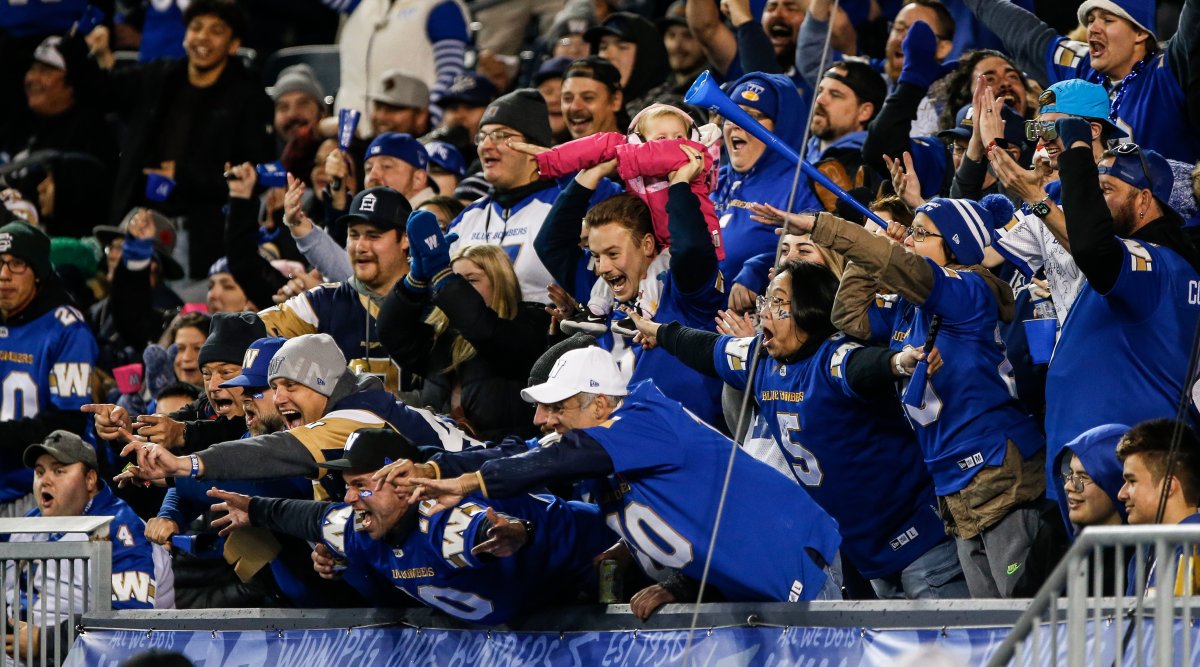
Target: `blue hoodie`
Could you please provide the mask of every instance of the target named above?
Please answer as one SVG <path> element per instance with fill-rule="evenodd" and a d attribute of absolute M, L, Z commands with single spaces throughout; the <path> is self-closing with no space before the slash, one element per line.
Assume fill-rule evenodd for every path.
<path fill-rule="evenodd" d="M 1130 430 L 1129 426 L 1121 424 L 1105 424 L 1086 431 L 1066 445 L 1056 458 L 1052 470 L 1060 472 L 1069 464 L 1071 454 L 1078 456 L 1087 474 L 1111 499 L 1124 524 L 1128 521 L 1124 503 L 1116 498 L 1124 483 L 1123 474 L 1123 465 L 1118 459 L 1115 452 L 1117 444 L 1122 436 Z M 1069 520 L 1065 495 L 1060 486 L 1056 498 L 1069 534 L 1073 534 L 1074 527 Z M 1051 482 L 1062 485 L 1061 477 L 1057 477 Z"/>
<path fill-rule="evenodd" d="M 737 172 L 727 163 L 720 167 L 718 189 L 711 195 L 721 226 L 726 255 L 720 266 L 723 276 L 731 278 L 739 273 L 746 260 L 763 253 L 774 252 L 778 239 L 774 226 L 756 222 L 750 219 L 749 203 L 767 203 L 786 210 L 789 202 L 789 191 L 797 167 L 777 151 L 767 148 L 753 166 L 744 173 Z M 797 112 L 804 104 L 791 79 L 781 74 L 749 73 L 735 81 L 733 91 L 746 82 L 754 82 L 767 89 L 766 97 L 775 98 L 776 113 L 762 112 L 775 120 L 774 134 L 798 152 L 802 145 L 807 115 Z M 808 178 L 800 178 L 792 212 L 823 210 L 808 184 Z"/>

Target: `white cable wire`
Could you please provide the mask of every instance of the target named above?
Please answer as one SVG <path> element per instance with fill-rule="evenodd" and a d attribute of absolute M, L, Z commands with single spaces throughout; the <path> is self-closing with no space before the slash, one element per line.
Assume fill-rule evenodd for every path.
<path fill-rule="evenodd" d="M 736 443 L 731 448 L 713 527 L 686 641 L 681 663 L 686 667 L 689 663 L 692 642 L 699 618 L 701 601 L 706 588 L 712 560 L 736 456 L 740 443 Z M 753 392 L 752 386 L 759 358 L 758 345 L 752 344 L 749 349 L 752 356 L 748 374 L 747 386 L 743 396 L 734 436 L 741 432 L 748 412 L 749 399 Z M 796 165 L 786 211 L 791 212 L 794 205 L 796 192 L 800 179 L 802 161 L 806 159 L 805 151 L 811 129 L 811 123 L 815 108 L 815 88 L 814 98 L 810 107 L 802 142 L 799 148 L 800 160 Z M 832 29 L 840 1 L 833 0 L 818 76 L 824 73 L 831 43 Z M 783 238 L 782 234 L 778 238 L 775 256 L 777 262 Z"/>

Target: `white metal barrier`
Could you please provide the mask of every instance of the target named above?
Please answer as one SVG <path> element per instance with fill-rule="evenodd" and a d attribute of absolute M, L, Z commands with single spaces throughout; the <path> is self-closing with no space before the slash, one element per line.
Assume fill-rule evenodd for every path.
<path fill-rule="evenodd" d="M 59 665 L 75 638 L 77 621 L 83 613 L 105 612 L 111 609 L 111 590 L 112 546 L 108 539 L 111 517 L 76 516 L 71 517 L 0 518 L 0 567 L 0 616 L 6 623 L 5 665 Z"/>
<path fill-rule="evenodd" d="M 1153 665 L 1157 667 L 1193 664 L 1196 635 L 1196 610 L 1200 580 L 1200 525 L 1091 527 L 1083 531 L 1013 628 L 1010 634 L 989 661 L 988 667 L 1050 665 Z"/>

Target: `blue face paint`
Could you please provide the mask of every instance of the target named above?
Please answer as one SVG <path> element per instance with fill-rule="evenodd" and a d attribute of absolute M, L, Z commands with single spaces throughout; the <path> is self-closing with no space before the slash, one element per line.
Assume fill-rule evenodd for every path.
<path fill-rule="evenodd" d="M 367 489 L 363 489 L 358 491 L 358 495 L 361 499 L 365 499 L 370 498 L 374 495 L 373 491 Z"/>

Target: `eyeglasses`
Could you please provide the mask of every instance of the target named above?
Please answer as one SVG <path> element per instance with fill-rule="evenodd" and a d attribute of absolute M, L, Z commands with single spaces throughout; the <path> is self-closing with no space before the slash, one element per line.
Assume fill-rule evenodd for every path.
<path fill-rule="evenodd" d="M 13 257 L 7 260 L 0 259 L 0 271 L 2 271 L 3 267 L 7 267 L 11 275 L 21 275 L 26 273 L 29 268 L 29 264 L 23 259 Z"/>
<path fill-rule="evenodd" d="M 783 306 L 789 306 L 793 303 L 789 300 L 784 300 L 778 297 L 768 297 L 760 295 L 756 299 L 756 311 L 758 315 L 768 315 L 773 319 L 784 320 L 790 318 L 790 311 L 784 310 Z"/>
<path fill-rule="evenodd" d="M 1054 121 L 1045 121 L 1029 120 L 1025 122 L 1025 134 L 1026 140 L 1032 143 L 1041 141 L 1048 142 L 1052 142 L 1058 138 L 1058 133 Z"/>
<path fill-rule="evenodd" d="M 927 228 L 912 226 L 907 229 L 906 236 L 912 236 L 915 242 L 922 242 L 926 240 L 926 238 L 931 236 L 935 237 L 944 238 L 943 235 L 929 231 Z"/>
<path fill-rule="evenodd" d="M 1153 180 L 1151 176 L 1149 167 L 1143 152 L 1139 145 L 1135 143 L 1122 143 L 1111 150 L 1115 155 L 1126 156 L 1136 154 L 1139 158 L 1146 182 L 1146 188 L 1153 189 Z"/>
<path fill-rule="evenodd" d="M 1062 478 L 1065 488 L 1076 493 L 1082 493 L 1087 484 L 1095 482 L 1085 475 L 1074 474 L 1069 472 L 1062 474 Z"/>
<path fill-rule="evenodd" d="M 493 144 L 499 145 L 512 138 L 518 138 L 522 136 L 520 133 L 511 132 L 502 130 L 493 130 L 488 132 L 480 131 L 475 135 L 474 139 L 477 146 L 482 145 L 484 141 L 490 139 Z"/>

